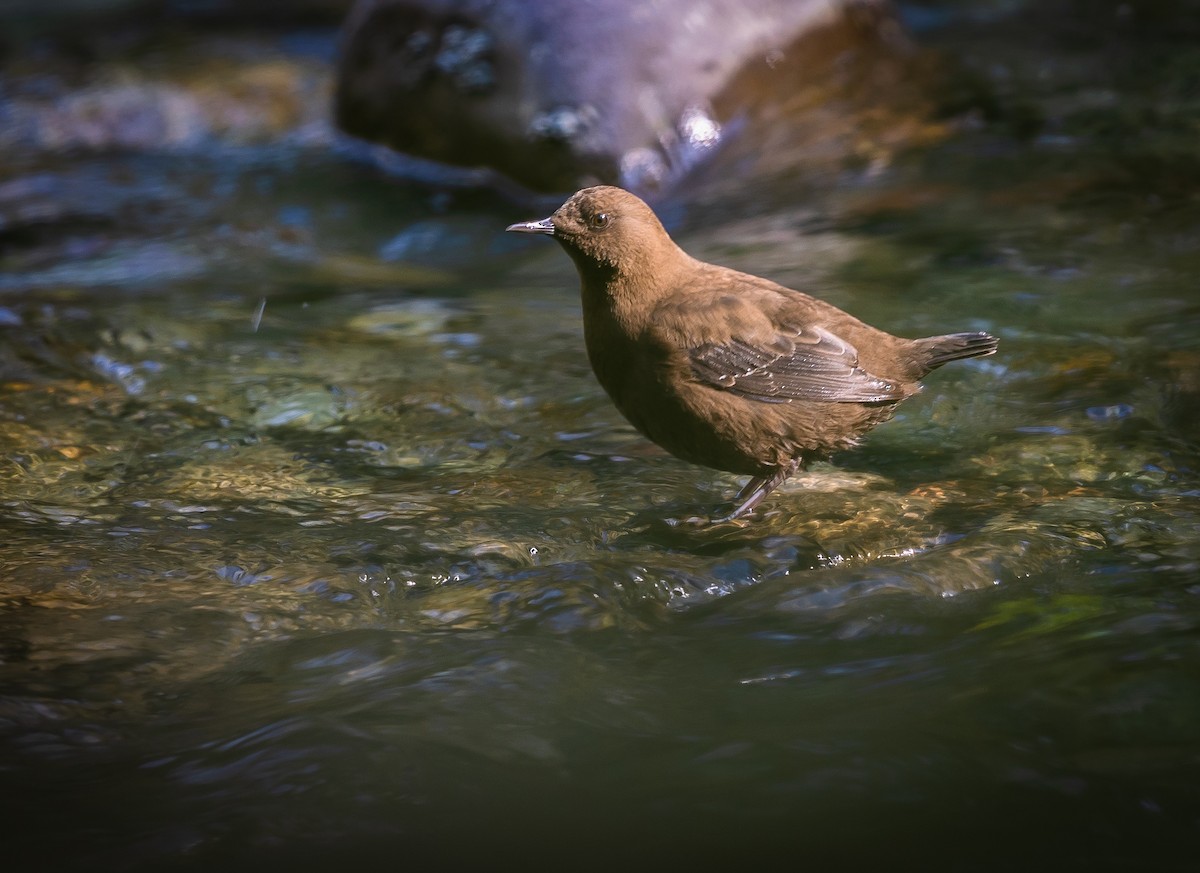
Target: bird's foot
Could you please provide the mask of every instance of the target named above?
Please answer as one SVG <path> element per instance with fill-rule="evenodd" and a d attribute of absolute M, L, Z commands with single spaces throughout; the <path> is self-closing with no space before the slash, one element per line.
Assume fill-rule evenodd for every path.
<path fill-rule="evenodd" d="M 710 521 L 714 524 L 732 522 L 753 511 L 768 494 L 800 468 L 799 461 L 794 461 L 788 465 L 780 468 L 768 476 L 756 476 L 749 480 L 738 493 L 733 500 L 734 509 L 728 514 Z"/>
<path fill-rule="evenodd" d="M 673 528 L 696 527 L 702 527 L 713 523 L 713 520 L 707 517 L 698 515 L 693 515 L 685 517 L 667 517 L 662 520 L 668 526 Z"/>
<path fill-rule="evenodd" d="M 748 516 L 752 514 L 753 507 L 746 509 L 739 506 L 731 512 L 720 516 L 713 516 L 706 519 L 697 520 L 701 523 L 709 525 L 718 525 L 730 523 L 735 523 L 744 524 L 749 521 Z"/>

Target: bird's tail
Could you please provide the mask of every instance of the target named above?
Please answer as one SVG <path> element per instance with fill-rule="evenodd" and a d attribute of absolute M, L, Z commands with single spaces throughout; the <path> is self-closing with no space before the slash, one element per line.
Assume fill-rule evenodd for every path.
<path fill-rule="evenodd" d="M 925 338 L 916 341 L 918 345 L 925 353 L 925 365 L 928 371 L 952 361 L 990 355 L 996 352 L 998 343 L 996 338 L 984 332 L 966 332 Z"/>

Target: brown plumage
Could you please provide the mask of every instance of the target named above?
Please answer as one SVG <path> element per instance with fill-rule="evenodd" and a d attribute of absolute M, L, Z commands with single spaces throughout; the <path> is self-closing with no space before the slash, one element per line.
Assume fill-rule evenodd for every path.
<path fill-rule="evenodd" d="M 936 367 L 953 360 L 992 354 L 998 341 L 984 332 L 960 333 L 913 340 L 896 337 L 872 327 L 821 300 L 758 277 L 693 259 L 674 243 L 650 208 L 641 199 L 617 187 L 599 186 L 578 191 L 547 219 L 511 225 L 509 231 L 550 234 L 574 260 L 581 278 L 585 341 L 594 373 L 621 413 L 645 436 L 681 459 L 752 478 L 736 497 L 733 511 L 720 520 L 730 520 L 752 510 L 773 488 L 811 461 L 856 444 L 861 434 L 891 417 L 898 403 L 919 390 L 919 380 Z"/>

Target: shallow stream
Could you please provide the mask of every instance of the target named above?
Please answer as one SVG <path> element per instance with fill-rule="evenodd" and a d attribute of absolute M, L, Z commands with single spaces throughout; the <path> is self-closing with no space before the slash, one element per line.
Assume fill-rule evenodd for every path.
<path fill-rule="evenodd" d="M 1200 829 L 1200 412 L 1200 199 L 1192 48 L 1155 74 L 1120 66 L 1097 81 L 1102 55 L 1085 46 L 1072 58 L 1017 57 L 997 80 L 1008 106 L 1034 106 L 1047 120 L 1033 136 L 993 119 L 823 182 L 748 184 L 739 198 L 690 198 L 686 186 L 658 206 L 690 253 L 805 288 L 898 335 L 986 329 L 1002 340 L 998 356 L 947 366 L 863 445 L 779 489 L 749 524 L 700 528 L 666 522 L 714 509 L 740 481 L 666 457 L 626 426 L 595 382 L 584 356 L 574 269 L 555 244 L 504 236 L 503 226 L 548 211 L 490 194 L 394 176 L 321 141 L 28 155 L 0 181 L 0 203 L 53 204 L 61 213 L 8 240 L 0 255 L 0 777 L 7 854 L 63 869 L 206 869 L 287 859 L 300 868 L 437 859 L 559 858 L 562 866 L 787 850 L 796 860 L 889 863 L 926 852 L 968 871 L 1056 857 L 1059 869 L 1173 869 Z"/>

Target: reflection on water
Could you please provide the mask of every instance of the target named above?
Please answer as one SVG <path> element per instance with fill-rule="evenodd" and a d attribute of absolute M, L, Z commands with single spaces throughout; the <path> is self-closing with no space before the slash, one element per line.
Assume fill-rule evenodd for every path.
<path fill-rule="evenodd" d="M 831 301 L 902 335 L 984 328 L 1002 337 L 1001 355 L 933 374 L 923 392 L 863 447 L 784 486 L 751 524 L 701 527 L 676 522 L 712 508 L 737 482 L 661 455 L 624 424 L 594 382 L 584 358 L 572 267 L 558 250 L 515 247 L 500 231 L 520 214 L 498 198 L 388 180 L 329 151 L 95 155 L 0 181 L 0 203 L 54 204 L 43 222 L 8 217 L 0 264 L 0 764 L 13 857 L 141 869 L 443 857 L 596 844 L 596 857 L 643 861 L 652 853 L 788 847 L 820 859 L 858 846 L 872 859 L 934 839 L 976 869 L 1055 846 L 1077 867 L 1104 858 L 1164 858 L 1196 824 L 1196 633 L 1200 610 L 1196 412 L 1200 386 L 1195 268 L 1199 213 L 1164 180 L 1138 198 L 1113 173 L 1111 144 L 1102 136 L 1021 141 L 984 128 L 765 215 L 752 186 L 721 223 L 688 216 L 685 197 L 664 205 L 693 253 L 792 282 L 817 282 Z"/>

